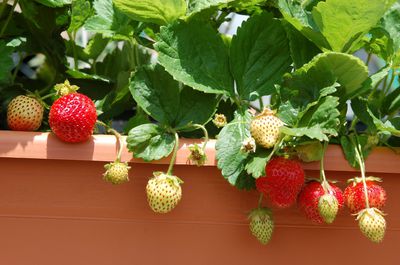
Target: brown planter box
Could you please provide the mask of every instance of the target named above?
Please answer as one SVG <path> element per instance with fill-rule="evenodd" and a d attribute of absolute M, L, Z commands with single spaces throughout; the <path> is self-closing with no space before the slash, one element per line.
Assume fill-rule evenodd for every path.
<path fill-rule="evenodd" d="M 114 160 L 116 149 L 114 136 L 95 135 L 90 142 L 79 144 L 64 144 L 49 133 L 35 133 L 0 131 L 0 265 L 116 265 L 149 264 L 348 264 L 400 264 L 397 251 L 400 240 L 400 182 L 399 157 L 386 148 L 377 148 L 367 161 L 367 174 L 382 177 L 389 196 L 386 209 L 388 225 L 387 236 L 382 244 L 373 244 L 362 236 L 354 219 L 345 209 L 333 225 L 313 225 L 294 209 L 275 211 L 276 230 L 269 245 L 263 247 L 250 235 L 246 218 L 248 211 L 257 205 L 258 196 L 256 192 L 239 191 L 225 181 L 216 167 L 214 141 L 210 142 L 207 149 L 209 158 L 206 167 L 188 166 L 186 160 L 188 154 L 187 145 L 194 141 L 182 140 L 174 173 L 185 181 L 183 188 L 183 200 L 173 212 L 164 215 L 154 214 L 148 207 L 144 190 L 147 181 L 154 171 L 166 170 L 168 159 L 149 164 L 131 158 L 131 154 L 124 150 L 123 159 L 132 161 L 131 181 L 125 185 L 114 186 L 102 180 L 104 162 Z M 325 160 L 328 178 L 340 180 L 343 188 L 345 179 L 359 174 L 347 165 L 339 146 L 330 146 Z M 308 176 L 318 177 L 319 163 L 304 164 Z"/>

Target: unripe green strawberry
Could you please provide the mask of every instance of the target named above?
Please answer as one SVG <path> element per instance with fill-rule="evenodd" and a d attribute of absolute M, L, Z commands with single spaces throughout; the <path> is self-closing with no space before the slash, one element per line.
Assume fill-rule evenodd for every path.
<path fill-rule="evenodd" d="M 272 219 L 271 212 L 268 208 L 257 208 L 252 210 L 249 216 L 250 222 L 249 227 L 251 232 L 253 236 L 255 236 L 260 243 L 265 245 L 266 244 L 270 241 L 273 231 L 274 227 L 274 223 Z"/>
<path fill-rule="evenodd" d="M 360 211 L 357 215 L 357 219 L 359 222 L 359 227 L 362 233 L 373 242 L 378 243 L 382 241 L 384 237 L 386 228 L 386 222 L 381 211 L 376 208 L 368 208 Z"/>
<path fill-rule="evenodd" d="M 182 190 L 180 185 L 182 182 L 178 177 L 166 174 L 162 172 L 154 172 L 154 177 L 149 180 L 147 186 L 146 185 L 147 198 L 149 205 L 154 212 L 161 213 L 167 213 L 174 209 L 181 199 L 182 195 Z"/>
<path fill-rule="evenodd" d="M 265 148 L 269 148 L 273 147 L 276 143 L 279 137 L 280 133 L 280 127 L 284 125 L 284 124 L 280 119 L 275 116 L 275 112 L 270 110 L 266 108 L 262 113 L 253 118 L 250 126 L 251 136 L 255 139 L 256 143 L 260 145 Z"/>
<path fill-rule="evenodd" d="M 320 215 L 326 223 L 331 224 L 335 219 L 339 209 L 339 205 L 338 201 L 334 195 L 327 193 L 320 197 L 318 204 L 318 210 Z"/>
<path fill-rule="evenodd" d="M 129 172 L 130 166 L 126 163 L 116 161 L 105 165 L 106 172 L 103 175 L 103 179 L 108 182 L 110 182 L 113 184 L 121 184 L 129 181 Z"/>
<path fill-rule="evenodd" d="M 37 98 L 21 95 L 14 98 L 9 104 L 7 110 L 7 122 L 8 126 L 11 130 L 20 131 L 34 131 L 38 129 L 42 122 L 44 109 L 43 105 L 36 99 Z"/>

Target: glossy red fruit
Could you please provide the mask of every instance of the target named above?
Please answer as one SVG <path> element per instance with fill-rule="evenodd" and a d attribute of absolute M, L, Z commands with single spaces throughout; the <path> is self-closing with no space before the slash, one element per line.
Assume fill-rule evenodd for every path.
<path fill-rule="evenodd" d="M 319 200 L 325 193 L 325 192 L 320 182 L 316 181 L 311 181 L 304 186 L 298 197 L 298 204 L 300 209 L 305 215 L 309 219 L 316 223 L 323 223 L 324 221 L 319 212 L 318 206 Z M 344 202 L 344 198 L 343 193 L 338 187 L 331 183 L 329 183 L 332 189 L 331 194 L 334 195 L 338 202 L 338 206 L 339 212 L 343 208 Z"/>
<path fill-rule="evenodd" d="M 349 209 L 352 214 L 355 214 L 362 210 L 366 208 L 364 191 L 363 186 L 363 182 L 362 184 L 361 178 L 356 178 L 351 180 L 350 179 L 350 183 L 346 188 L 344 192 L 344 196 L 346 205 Z M 382 210 L 385 204 L 387 197 L 386 192 L 383 187 L 378 184 L 374 180 L 377 178 L 370 178 L 368 177 L 366 182 L 369 202 L 369 206 L 372 208 L 376 208 Z"/>
<path fill-rule="evenodd" d="M 49 124 L 52 130 L 57 137 L 66 142 L 75 143 L 82 142 L 88 140 L 92 134 L 97 118 L 96 109 L 92 100 L 88 97 L 82 94 L 74 92 L 61 97 L 55 101 L 51 107 L 49 115 Z"/>
<path fill-rule="evenodd" d="M 264 193 L 267 198 L 269 198 L 270 203 L 275 207 L 284 208 L 292 206 L 296 201 L 296 199 L 304 183 L 305 175 L 300 162 L 296 160 L 292 160 L 281 157 L 275 157 L 270 160 L 266 167 L 266 176 L 258 178 L 256 181 L 256 186 L 258 191 Z"/>

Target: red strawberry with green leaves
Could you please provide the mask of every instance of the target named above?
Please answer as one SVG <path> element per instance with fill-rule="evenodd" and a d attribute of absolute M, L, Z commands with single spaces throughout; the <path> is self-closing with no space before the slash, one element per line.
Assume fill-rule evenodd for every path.
<path fill-rule="evenodd" d="M 325 218 L 321 215 L 320 210 L 321 206 L 320 206 L 320 199 L 324 197 L 326 193 L 322 184 L 318 181 L 311 181 L 304 186 L 298 197 L 298 203 L 300 210 L 304 213 L 307 218 L 316 223 L 321 223 L 326 222 Z M 331 183 L 329 183 L 330 190 L 328 194 L 332 195 L 337 199 L 338 210 L 342 209 L 344 204 L 344 200 L 343 193 L 338 187 Z M 327 223 L 330 223 L 331 218 Z M 321 209 L 324 211 L 326 209 Z M 327 215 L 332 215 L 331 213 Z"/>
<path fill-rule="evenodd" d="M 11 130 L 18 131 L 34 131 L 38 129 L 41 125 L 43 117 L 44 108 L 40 101 L 34 97 L 21 95 L 14 98 L 9 104 L 7 110 L 7 122 L 8 126 Z"/>
<path fill-rule="evenodd" d="M 287 159 L 283 157 L 273 157 L 266 166 L 266 176 L 258 178 L 256 181 L 256 186 L 258 191 L 263 193 L 269 200 L 274 207 L 285 208 L 292 206 L 296 201 L 298 195 L 304 183 L 305 178 L 305 174 L 300 162 L 296 160 Z"/>
<path fill-rule="evenodd" d="M 57 137 L 66 142 L 73 143 L 83 142 L 89 139 L 93 132 L 97 119 L 97 115 L 95 106 L 92 100 L 85 95 L 75 92 L 78 88 L 75 86 L 71 86 L 67 82 L 55 88 L 63 95 L 55 101 L 51 107 L 49 115 L 49 124 L 52 130 Z"/>
<path fill-rule="evenodd" d="M 350 210 L 351 214 L 356 214 L 360 211 L 366 208 L 365 197 L 363 185 L 361 177 L 348 180 L 349 184 L 346 188 L 344 192 L 344 196 L 346 205 Z M 382 181 L 378 178 L 372 177 L 367 177 L 366 180 L 367 189 L 369 204 L 370 208 L 376 208 L 382 210 L 385 204 L 387 198 L 387 194 L 383 187 L 376 183 Z"/>

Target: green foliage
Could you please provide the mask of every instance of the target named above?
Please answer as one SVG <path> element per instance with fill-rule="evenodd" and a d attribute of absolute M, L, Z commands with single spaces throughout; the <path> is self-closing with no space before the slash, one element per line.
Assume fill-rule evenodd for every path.
<path fill-rule="evenodd" d="M 220 93 L 233 94 L 233 81 L 229 69 L 229 63 L 228 52 L 222 39 L 211 26 L 195 20 L 190 20 L 189 22 L 181 21 L 172 24 L 166 27 L 162 27 L 158 42 L 154 45 L 159 54 L 159 62 L 175 79 L 197 90 L 209 93 Z"/>
<path fill-rule="evenodd" d="M 280 83 L 283 74 L 289 70 L 291 62 L 289 50 L 288 40 L 280 21 L 273 18 L 271 14 L 264 13 L 264 14 L 254 16 L 242 24 L 237 33 L 233 38 L 230 48 L 231 62 L 231 71 L 236 81 L 237 89 L 240 98 L 251 101 L 256 99 L 261 96 L 270 94 L 275 91 L 274 84 Z"/>
<path fill-rule="evenodd" d="M 124 0 L 113 0 L 115 6 L 132 19 L 137 21 L 154 23 L 159 25 L 163 25 L 169 23 L 186 14 L 186 4 L 185 0 L 142 0 L 138 1 Z"/>
<path fill-rule="evenodd" d="M 246 138 L 250 137 L 249 125 L 251 118 L 250 114 L 247 112 L 241 113 L 236 111 L 235 118 L 223 128 L 219 134 L 218 139 L 216 145 L 217 156 L 218 162 L 218 168 L 221 169 L 223 175 L 227 180 L 230 184 L 235 185 L 238 181 L 239 177 L 242 173 L 245 168 L 248 156 L 248 154 L 241 151 L 241 147 L 243 142 Z"/>
<path fill-rule="evenodd" d="M 68 80 L 81 87 L 80 91 L 94 99 L 99 119 L 106 122 L 123 121 L 124 132 L 128 134 L 128 147 L 135 157 L 150 161 L 170 155 L 176 143 L 176 133 L 183 137 L 203 137 L 207 128 L 209 135 L 217 138 L 216 147 L 218 166 L 229 183 L 241 189 L 252 189 L 255 185 L 255 179 L 265 175 L 265 167 L 270 156 L 287 152 L 294 152 L 305 161 L 319 160 L 324 152 L 321 142 L 340 143 L 350 164 L 356 167 L 355 148 L 360 145 L 365 158 L 376 145 L 400 145 L 393 137 L 400 136 L 400 91 L 398 87 L 400 66 L 400 4 L 392 0 L 276 0 L 189 0 L 154 0 L 150 1 L 108 0 L 19 0 L 17 5 L 6 1 L 0 6 L 0 129 L 6 129 L 6 104 L 16 95 L 30 92 L 40 94 L 48 106 L 55 98 L 51 96 L 53 85 Z M 256 145 L 256 152 L 243 152 L 243 140 L 249 141 L 252 116 L 248 110 L 261 111 L 255 103 L 265 101 L 265 95 L 271 96 L 270 106 L 285 125 L 280 128 L 280 142 L 275 149 L 266 149 Z M 232 18 L 230 14 L 249 15 L 232 37 L 221 31 Z M 210 122 L 215 113 L 225 114 L 229 123 L 222 130 Z M 378 71 L 372 71 L 372 61 L 376 62 L 378 57 L 383 64 Z M 354 113 L 354 117 L 346 117 L 349 107 Z M 49 129 L 44 122 L 43 130 Z"/>

